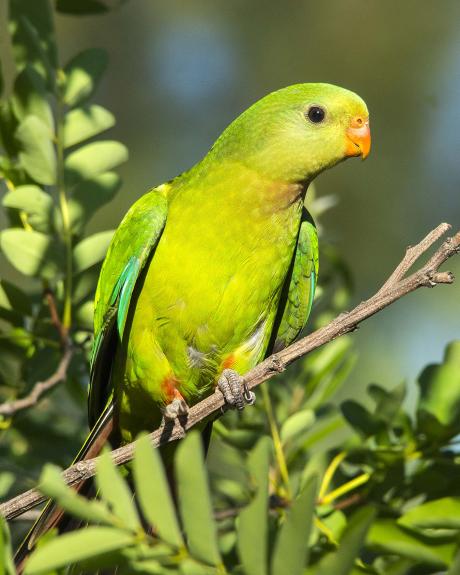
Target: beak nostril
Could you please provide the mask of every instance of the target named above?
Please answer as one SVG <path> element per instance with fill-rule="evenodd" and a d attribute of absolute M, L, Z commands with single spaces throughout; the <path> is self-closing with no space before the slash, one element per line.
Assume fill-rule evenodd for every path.
<path fill-rule="evenodd" d="M 352 119 L 346 133 L 348 138 L 347 155 L 352 156 L 362 155 L 363 159 L 369 154 L 371 142 L 368 116 L 354 116 Z"/>
<path fill-rule="evenodd" d="M 368 117 L 364 116 L 356 116 L 351 119 L 350 127 L 356 129 L 362 129 L 366 126 L 368 126 Z"/>

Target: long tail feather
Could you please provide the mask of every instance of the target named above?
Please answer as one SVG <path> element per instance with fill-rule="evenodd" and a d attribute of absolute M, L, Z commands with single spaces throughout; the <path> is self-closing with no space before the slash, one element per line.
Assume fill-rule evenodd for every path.
<path fill-rule="evenodd" d="M 59 532 L 67 531 L 71 520 L 54 502 L 49 500 L 42 512 L 22 542 L 15 555 L 15 563 L 18 575 L 22 574 L 27 559 L 39 537 L 48 531 L 53 528 L 58 528 Z M 101 415 L 94 426 L 73 462 L 74 463 L 84 460 L 96 457 L 101 451 L 103 447 L 110 438 L 113 431 L 113 405 L 111 402 Z M 91 490 L 92 484 L 92 479 L 80 482 L 72 488 L 82 494 L 87 494 Z"/>

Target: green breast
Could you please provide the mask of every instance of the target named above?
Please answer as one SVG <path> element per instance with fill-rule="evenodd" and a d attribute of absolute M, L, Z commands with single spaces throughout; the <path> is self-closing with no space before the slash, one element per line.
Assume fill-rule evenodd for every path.
<path fill-rule="evenodd" d="M 208 352 L 215 346 L 224 353 L 230 351 L 248 338 L 260 322 L 273 314 L 292 257 L 300 219 L 301 201 L 292 202 L 285 188 L 264 181 L 240 168 L 232 175 L 225 171 L 218 173 L 198 187 L 192 181 L 178 191 L 171 204 L 165 230 L 149 268 L 141 298 L 142 305 L 153 310 L 160 342 L 166 347 L 168 343 L 168 334 L 172 330 L 200 351 Z"/>
<path fill-rule="evenodd" d="M 164 402 L 163 385 L 172 373 L 180 385 L 179 389 L 190 404 L 197 401 L 214 386 L 216 374 L 224 357 L 245 344 L 259 338 L 257 354 L 248 355 L 246 365 L 238 365 L 239 370 L 246 371 L 263 356 L 277 310 L 281 290 L 292 259 L 299 226 L 302 204 L 299 188 L 264 181 L 239 166 L 231 174 L 228 167 L 209 175 L 197 174 L 176 185 L 169 204 L 166 226 L 148 268 L 136 302 L 120 368 L 124 372 L 123 393 L 130 396 L 130 401 L 139 394 L 137 404 L 145 405 L 142 394 L 159 403 Z M 139 409 L 125 405 L 126 409 L 139 413 Z"/>

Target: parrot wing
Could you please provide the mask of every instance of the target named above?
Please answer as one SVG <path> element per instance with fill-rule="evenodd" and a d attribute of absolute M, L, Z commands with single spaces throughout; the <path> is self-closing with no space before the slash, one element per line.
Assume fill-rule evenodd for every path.
<path fill-rule="evenodd" d="M 145 264 L 155 249 L 165 224 L 167 212 L 167 201 L 163 192 L 166 186 L 162 186 L 149 192 L 140 198 L 128 212 L 114 235 L 102 268 L 96 293 L 95 308 L 95 337 L 91 359 L 89 402 L 89 414 L 91 430 L 73 463 L 98 455 L 112 432 L 113 427 L 110 377 L 115 345 L 122 336 L 134 287 Z M 72 520 L 51 500 L 46 506 L 22 542 L 15 556 L 18 573 L 22 573 L 25 561 L 38 538 L 52 527 L 59 527 L 62 532 L 72 525 Z M 74 487 L 76 491 L 82 493 L 91 488 L 92 482 L 82 481 Z"/>
<path fill-rule="evenodd" d="M 104 410 L 109 408 L 109 400 L 111 396 L 110 375 L 114 352 L 114 347 L 122 337 L 129 310 L 132 294 L 142 270 L 154 251 L 165 225 L 167 214 L 167 202 L 163 185 L 143 195 L 130 209 L 116 231 L 111 243 L 100 274 L 95 300 L 94 332 L 95 336 L 91 358 L 90 384 L 88 405 L 90 427 L 94 425 Z"/>
<path fill-rule="evenodd" d="M 313 301 L 316 285 L 318 270 L 318 237 L 316 227 L 308 211 L 304 207 L 295 251 L 290 269 L 281 298 L 278 316 L 275 323 L 270 344 L 268 348 L 268 354 L 276 352 L 292 343 L 305 325 L 309 316 Z"/>

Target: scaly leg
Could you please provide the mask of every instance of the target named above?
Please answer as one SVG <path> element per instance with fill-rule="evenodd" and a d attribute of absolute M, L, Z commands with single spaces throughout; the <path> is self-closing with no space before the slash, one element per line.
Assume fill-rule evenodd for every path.
<path fill-rule="evenodd" d="M 242 411 L 246 405 L 253 405 L 255 402 L 255 394 L 249 390 L 243 378 L 235 371 L 231 369 L 224 369 L 217 383 L 217 386 L 223 395 L 227 404 L 232 407 Z"/>
<path fill-rule="evenodd" d="M 170 403 L 163 408 L 163 416 L 166 421 L 173 420 L 182 415 L 187 415 L 189 408 L 185 400 L 182 396 L 179 391 L 175 390 L 174 393 L 175 396 L 171 403 Z"/>

